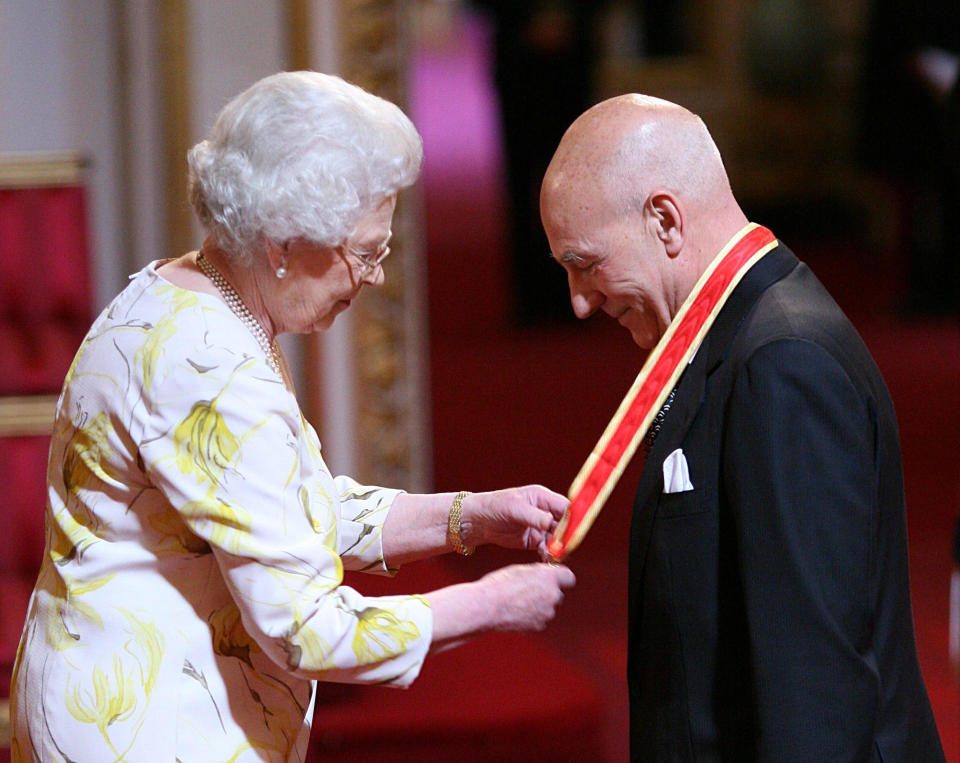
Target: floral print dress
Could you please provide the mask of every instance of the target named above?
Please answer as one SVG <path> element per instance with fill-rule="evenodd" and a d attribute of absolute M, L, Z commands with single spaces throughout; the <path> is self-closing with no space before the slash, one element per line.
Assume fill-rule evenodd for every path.
<path fill-rule="evenodd" d="M 416 678 L 430 643 L 433 617 L 424 598 L 412 596 L 366 598 L 342 584 L 344 568 L 389 573 L 382 558 L 381 527 L 398 491 L 365 486 L 327 471 L 316 434 L 244 325 L 216 298 L 176 287 L 158 275 L 155 263 L 141 271 L 96 320 L 74 360 L 59 401 L 48 466 L 47 538 L 42 567 L 29 607 L 14 674 L 12 710 L 14 760 L 97 761 L 302 761 L 308 741 L 316 680 L 407 686 Z"/>

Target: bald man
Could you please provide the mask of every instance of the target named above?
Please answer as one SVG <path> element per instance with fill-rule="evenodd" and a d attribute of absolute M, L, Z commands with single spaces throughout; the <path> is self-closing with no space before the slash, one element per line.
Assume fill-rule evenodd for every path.
<path fill-rule="evenodd" d="M 636 499 L 630 535 L 628 671 L 632 759 L 647 761 L 942 761 L 943 753 L 917 660 L 909 595 L 904 497 L 895 411 L 880 374 L 857 332 L 808 268 L 769 233 L 768 252 L 761 249 L 719 311 L 679 378 L 656 431 L 646 434 L 646 460 Z M 567 273 L 573 311 L 581 319 L 601 310 L 624 326 L 643 350 L 658 344 L 710 264 L 752 241 L 747 219 L 734 198 L 717 148 L 701 120 L 680 106 L 653 98 L 627 94 L 588 109 L 566 132 L 545 175 L 540 209 L 553 256 Z"/>

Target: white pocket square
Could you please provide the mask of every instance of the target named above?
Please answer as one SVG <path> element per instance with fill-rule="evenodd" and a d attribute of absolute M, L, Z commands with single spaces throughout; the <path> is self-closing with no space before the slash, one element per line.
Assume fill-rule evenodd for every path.
<path fill-rule="evenodd" d="M 663 463 L 664 493 L 675 493 L 693 490 L 695 486 L 690 482 L 688 465 L 682 449 L 677 449 L 667 456 Z"/>

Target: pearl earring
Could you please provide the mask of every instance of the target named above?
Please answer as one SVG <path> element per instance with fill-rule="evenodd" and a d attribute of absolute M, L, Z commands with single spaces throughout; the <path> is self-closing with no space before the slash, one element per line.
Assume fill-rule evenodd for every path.
<path fill-rule="evenodd" d="M 276 269 L 275 274 L 278 279 L 282 280 L 287 276 L 288 272 L 286 265 L 286 260 L 285 257 L 282 261 L 280 266 Z"/>

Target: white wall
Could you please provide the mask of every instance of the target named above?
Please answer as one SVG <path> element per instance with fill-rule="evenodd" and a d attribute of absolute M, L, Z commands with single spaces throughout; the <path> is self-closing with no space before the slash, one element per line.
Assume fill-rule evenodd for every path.
<path fill-rule="evenodd" d="M 222 106 L 231 98 L 260 78 L 284 69 L 286 65 L 285 49 L 286 45 L 282 0 L 204 0 L 190 5 L 190 68 L 194 74 L 191 103 L 193 139 L 198 140 L 205 136 Z"/>
<path fill-rule="evenodd" d="M 109 3 L 97 0 L 3 0 L 0 4 L 0 151 L 80 151 L 93 162 L 87 179 L 93 278 L 96 285 L 95 307 L 100 308 L 122 283 L 113 264 L 120 258 L 119 212 L 120 170 L 115 149 L 118 140 L 115 66 L 116 36 Z"/>
<path fill-rule="evenodd" d="M 162 118 L 160 102 L 161 81 L 158 19 L 155 4 L 141 0 L 126 1 L 125 57 L 127 69 L 125 74 L 126 94 L 118 93 L 123 102 L 127 135 L 127 177 L 122 179 L 121 214 L 125 214 L 126 250 L 114 265 L 119 274 L 133 272 L 153 260 L 171 256 L 167 249 L 161 180 L 165 171 L 162 148 Z"/>

